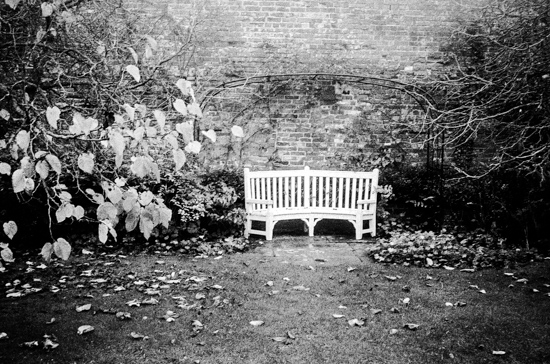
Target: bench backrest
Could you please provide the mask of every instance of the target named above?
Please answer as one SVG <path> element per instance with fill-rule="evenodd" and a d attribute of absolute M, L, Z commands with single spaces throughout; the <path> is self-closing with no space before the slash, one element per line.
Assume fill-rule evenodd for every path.
<path fill-rule="evenodd" d="M 372 209 L 376 202 L 376 190 L 379 172 L 377 168 L 371 172 L 329 171 L 325 170 L 311 170 L 306 166 L 304 170 L 251 171 L 247 168 L 244 169 L 245 183 L 245 200 L 273 200 L 273 208 L 298 208 L 303 207 L 324 208 L 363 209 L 367 210 Z M 247 209 L 257 210 L 267 208 L 265 204 L 259 203 L 255 204 L 247 204 Z M 358 205 L 359 200 L 369 200 L 369 203 Z"/>

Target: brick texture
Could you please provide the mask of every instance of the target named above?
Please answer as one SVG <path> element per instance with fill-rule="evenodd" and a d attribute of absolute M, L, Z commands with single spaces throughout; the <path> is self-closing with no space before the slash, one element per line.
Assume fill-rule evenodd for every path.
<path fill-rule="evenodd" d="M 236 79 L 268 74 L 321 72 L 327 73 L 365 75 L 403 81 L 413 78 L 429 78 L 443 72 L 441 45 L 459 15 L 473 10 L 480 1 L 466 0 L 188 0 L 162 0 L 158 1 L 128 0 L 136 10 L 171 18 L 181 31 L 195 30 L 196 40 L 199 45 L 186 65 L 173 65 L 173 72 L 187 75 L 195 80 L 199 98 L 210 88 L 219 83 Z M 344 82 L 336 77 L 331 80 L 277 83 L 247 86 L 225 90 L 208 102 L 200 128 L 204 130 L 215 129 L 219 135 L 215 146 L 205 140 L 205 164 L 226 163 L 262 168 L 284 168 L 307 165 L 314 167 L 329 168 L 346 164 L 346 155 L 359 151 L 374 150 L 382 146 L 405 146 L 412 156 L 422 155 L 422 135 L 416 126 L 424 116 L 419 104 L 397 89 L 376 85 L 358 85 Z M 164 47 L 177 49 L 178 45 L 165 30 L 156 35 Z M 245 138 L 237 138 L 228 132 L 233 124 L 241 125 L 245 131 Z"/>

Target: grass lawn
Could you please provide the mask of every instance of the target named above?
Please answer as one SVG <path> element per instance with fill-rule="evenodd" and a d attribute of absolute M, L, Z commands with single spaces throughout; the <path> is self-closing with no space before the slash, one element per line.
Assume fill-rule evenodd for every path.
<path fill-rule="evenodd" d="M 285 263 L 281 259 L 250 253 L 196 259 L 165 255 L 75 254 L 69 261 L 41 269 L 39 260 L 26 256 L 0 274 L 2 293 L 0 297 L 0 332 L 8 335 L 0 341 L 0 363 L 440 363 L 550 363 L 550 261 L 510 270 L 486 270 L 473 273 L 467 272 L 380 265 L 367 261 L 351 269 L 347 266 L 332 266 L 328 262 L 316 261 L 313 267 Z M 79 335 L 76 331 L 81 325 L 91 325 L 95 330 Z M 44 289 L 19 297 L 7 297 L 33 288 Z M 50 336 L 48 344 L 59 345 L 52 349 L 44 349 L 45 334 Z M 90 303 L 90 309 L 77 312 L 76 308 Z M 24 343 L 38 341 L 38 346 L 27 347 Z M 250 321 L 264 321 L 260 326 L 251 326 Z M 420 325 L 415 330 L 407 329 L 406 324 Z M 357 325 L 351 327 L 348 321 L 354 319 Z M 492 351 L 503 351 L 503 355 L 495 355 Z"/>

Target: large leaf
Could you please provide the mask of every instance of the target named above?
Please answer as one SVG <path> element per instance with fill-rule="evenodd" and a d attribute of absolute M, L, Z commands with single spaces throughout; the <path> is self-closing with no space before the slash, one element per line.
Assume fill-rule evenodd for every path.
<path fill-rule="evenodd" d="M 0 174 L 10 175 L 11 173 L 11 166 L 7 163 L 2 162 L 1 164 L 0 162 Z"/>
<path fill-rule="evenodd" d="M 17 225 L 14 221 L 10 221 L 3 224 L 3 230 L 6 235 L 9 239 L 13 239 L 14 235 L 16 234 L 18 230 Z"/>
<path fill-rule="evenodd" d="M 50 167 L 47 161 L 43 160 L 41 160 L 36 163 L 35 168 L 36 171 L 43 180 L 45 180 L 48 176 L 50 169 Z"/>
<path fill-rule="evenodd" d="M 58 128 L 58 124 L 57 123 L 60 117 L 60 109 L 56 106 L 52 107 L 48 107 L 46 113 L 46 117 L 49 124 L 52 128 L 56 129 Z"/>
<path fill-rule="evenodd" d="M 71 252 L 71 247 L 69 243 L 64 239 L 62 238 L 58 238 L 56 242 L 54 242 L 53 246 L 53 250 L 56 255 L 60 258 L 66 261 L 69 257 Z"/>
<path fill-rule="evenodd" d="M 159 207 L 159 213 L 160 223 L 166 228 L 170 227 L 169 226 L 169 222 L 171 221 L 172 215 L 172 210 L 169 208 L 165 207 L 161 207 L 160 209 Z"/>
<path fill-rule="evenodd" d="M 17 5 L 19 4 L 21 0 L 5 0 L 5 3 L 13 9 L 16 9 Z"/>
<path fill-rule="evenodd" d="M 240 138 L 244 137 L 244 132 L 241 126 L 234 125 L 231 129 L 232 134 L 237 137 L 241 137 Z"/>
<path fill-rule="evenodd" d="M 86 118 L 82 120 L 81 120 L 79 124 L 81 132 L 82 132 L 86 135 L 89 135 L 90 132 L 98 128 L 98 122 L 96 119 L 92 118 Z"/>
<path fill-rule="evenodd" d="M 14 171 L 12 175 L 12 186 L 15 193 L 23 192 L 25 189 L 25 178 L 24 171 L 21 169 L 17 169 L 19 170 Z"/>
<path fill-rule="evenodd" d="M 97 207 L 97 218 L 99 221 L 104 220 L 113 221 L 116 219 L 118 212 L 117 208 L 110 202 L 106 202 Z"/>
<path fill-rule="evenodd" d="M 199 104 L 196 102 L 192 102 L 191 104 L 187 106 L 187 111 L 188 109 L 189 114 L 194 115 L 199 118 L 202 118 L 203 116 L 202 111 Z"/>
<path fill-rule="evenodd" d="M 49 242 L 48 242 L 42 247 L 41 254 L 45 261 L 49 263 L 51 259 L 51 255 L 53 254 L 53 245 Z"/>
<path fill-rule="evenodd" d="M 16 142 L 19 147 L 23 150 L 25 150 L 29 147 L 30 143 L 30 134 L 29 132 L 25 130 L 21 130 L 16 136 Z"/>
<path fill-rule="evenodd" d="M 163 130 L 165 125 L 166 119 L 166 117 L 163 111 L 159 110 L 154 110 L 153 114 L 161 130 Z"/>
<path fill-rule="evenodd" d="M 194 140 L 194 129 L 192 124 L 188 122 L 182 122 L 184 123 L 180 123 L 176 124 L 176 131 L 178 131 L 183 137 L 185 143 L 187 144 L 192 141 Z"/>
<path fill-rule="evenodd" d="M 182 168 L 185 165 L 186 161 L 186 156 L 184 152 L 180 149 L 174 149 L 173 152 L 173 156 L 175 163 L 175 169 L 178 170 Z"/>
<path fill-rule="evenodd" d="M 132 210 L 127 214 L 125 221 L 125 227 L 126 231 L 130 232 L 134 230 L 136 228 L 139 221 L 140 215 L 140 210 L 139 206 L 134 206 Z"/>
<path fill-rule="evenodd" d="M 140 227 L 140 231 L 148 241 L 149 237 L 150 238 L 152 231 L 154 227 L 154 224 L 151 218 L 152 217 L 147 214 L 143 214 L 143 212 L 140 217 L 139 226 Z"/>
<path fill-rule="evenodd" d="M 136 82 L 139 82 L 140 80 L 140 72 L 138 68 L 134 65 L 130 65 L 126 66 L 126 71 L 133 77 Z"/>
<path fill-rule="evenodd" d="M 201 143 L 200 143 L 196 141 L 192 141 L 185 147 L 185 151 L 189 153 L 193 153 L 197 154 L 200 152 L 201 148 Z"/>
<path fill-rule="evenodd" d="M 9 262 L 13 262 L 14 260 L 13 253 L 10 248 L 6 247 L 3 247 L 0 251 L 0 255 L 4 261 Z"/>
<path fill-rule="evenodd" d="M 202 134 L 212 141 L 214 143 L 216 142 L 217 138 L 216 132 L 212 129 L 211 129 L 207 131 L 202 131 Z"/>
<path fill-rule="evenodd" d="M 74 208 L 73 215 L 77 220 L 79 220 L 84 217 L 85 212 L 83 207 L 81 206 L 77 206 Z"/>
<path fill-rule="evenodd" d="M 100 242 L 105 243 L 107 242 L 108 236 L 108 230 L 109 230 L 107 225 L 103 223 L 100 223 L 98 227 L 98 233 Z"/>
<path fill-rule="evenodd" d="M 146 35 L 144 36 L 147 41 L 148 45 L 150 46 L 152 50 L 156 50 L 158 48 L 158 44 L 156 40 L 150 36 L 148 35 Z"/>
<path fill-rule="evenodd" d="M 125 147 L 125 142 L 124 138 L 120 132 L 116 131 L 112 131 L 109 136 L 109 143 L 113 148 L 115 152 L 116 157 L 115 162 L 116 167 L 119 168 L 122 164 L 122 160 L 123 154 Z"/>
<path fill-rule="evenodd" d="M 78 167 L 83 171 L 87 173 L 91 174 L 93 173 L 94 163 L 94 158 L 95 158 L 94 154 L 90 153 L 84 153 L 79 155 L 77 163 L 78 163 Z"/>
<path fill-rule="evenodd" d="M 114 204 L 116 204 L 122 199 L 123 195 L 122 190 L 116 186 L 114 186 L 108 190 L 107 194 L 107 198 Z"/>
<path fill-rule="evenodd" d="M 130 52 L 136 64 L 138 63 L 138 56 L 134 49 L 132 47 L 128 47 L 128 49 Z"/>
<path fill-rule="evenodd" d="M 53 13 L 54 9 L 54 5 L 50 3 L 44 2 L 41 4 L 42 16 L 43 17 L 50 17 Z"/>
<path fill-rule="evenodd" d="M 62 170 L 62 166 L 60 161 L 56 156 L 51 154 L 47 154 L 45 158 L 50 165 L 50 166 L 57 174 L 61 174 Z"/>
<path fill-rule="evenodd" d="M 25 191 L 26 191 L 30 192 L 34 190 L 35 186 L 34 180 L 31 178 L 25 178 L 25 188 L 24 186 Z"/>
<path fill-rule="evenodd" d="M 174 109 L 184 116 L 185 116 L 188 114 L 187 109 L 187 107 L 185 103 L 182 99 L 176 99 L 174 103 L 173 104 Z"/>
<path fill-rule="evenodd" d="M 123 107 L 125 110 L 131 121 L 132 119 L 132 122 L 135 118 L 135 113 L 136 109 L 127 103 L 123 105 Z"/>
<path fill-rule="evenodd" d="M 176 136 L 175 136 L 171 133 L 169 134 L 167 134 L 164 138 L 172 148 L 173 149 L 178 149 L 179 147 L 178 141 Z M 0 166 L 1 168 L 1 163 Z"/>
<path fill-rule="evenodd" d="M 10 116 L 10 114 L 7 110 L 3 109 L 1 109 L 0 112 L 0 117 L 4 119 L 5 120 L 9 120 Z"/>
<path fill-rule="evenodd" d="M 186 97 L 190 95 L 191 84 L 192 83 L 184 79 L 179 79 L 176 83 L 176 85 L 180 90 L 182 93 L 184 97 Z"/>

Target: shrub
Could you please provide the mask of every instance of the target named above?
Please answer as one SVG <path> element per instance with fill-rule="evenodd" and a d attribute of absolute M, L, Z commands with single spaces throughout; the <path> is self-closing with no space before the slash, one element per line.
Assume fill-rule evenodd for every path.
<path fill-rule="evenodd" d="M 223 237 L 236 237 L 241 236 L 244 230 L 244 182 L 242 171 L 232 170 L 219 170 L 211 172 L 198 172 L 194 173 L 176 172 L 165 176 L 159 189 L 159 193 L 178 219 L 176 225 L 182 237 L 189 237 L 193 235 L 201 235 L 207 239 L 215 239 Z"/>

